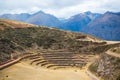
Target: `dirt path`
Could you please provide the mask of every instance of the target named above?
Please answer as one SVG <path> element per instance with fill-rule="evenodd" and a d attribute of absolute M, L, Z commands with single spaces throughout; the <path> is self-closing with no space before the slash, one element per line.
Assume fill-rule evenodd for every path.
<path fill-rule="evenodd" d="M 107 54 L 115 57 L 119 57 L 120 59 L 120 54 L 116 53 L 113 52 L 108 50 L 106 53 Z"/>
<path fill-rule="evenodd" d="M 90 72 L 87 70 L 84 72 L 93 80 L 101 80 L 98 78 Z"/>
<path fill-rule="evenodd" d="M 106 40 L 107 44 L 113 44 L 120 43 L 120 41 L 107 41 Z"/>
<path fill-rule="evenodd" d="M 89 71 L 88 68 L 92 63 L 93 62 L 94 62 L 94 58 L 92 62 L 91 62 L 86 65 L 85 72 L 92 80 L 102 80 L 96 76 Z M 97 57 L 98 59 L 98 56 L 96 56 L 95 61 Z"/>
<path fill-rule="evenodd" d="M 108 50 L 107 52 L 106 50 L 106 54 L 116 57 L 119 57 L 120 59 L 120 54 L 112 52 L 113 51 Z M 106 41 L 108 45 L 109 44 L 113 44 L 120 43 L 120 41 Z"/>
<path fill-rule="evenodd" d="M 17 63 L 9 67 L 2 70 L 0 70 L 0 80 L 93 80 L 88 76 L 87 76 L 84 70 L 80 70 L 76 69 L 78 70 L 74 69 L 68 70 L 63 69 L 59 70 L 52 70 L 44 68 L 42 68 L 35 66 L 30 66 L 30 65 L 23 62 L 19 63 Z"/>
<path fill-rule="evenodd" d="M 9 62 L 2 65 L 0 65 L 0 70 L 10 66 L 16 63 L 22 59 L 30 56 L 37 55 L 35 54 L 30 54 L 28 55 L 24 55 L 24 56 L 17 59 L 12 60 Z"/>

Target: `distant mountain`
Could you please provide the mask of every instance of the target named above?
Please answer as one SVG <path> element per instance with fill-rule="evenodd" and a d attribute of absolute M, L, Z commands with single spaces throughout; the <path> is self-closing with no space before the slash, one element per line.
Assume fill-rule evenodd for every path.
<path fill-rule="evenodd" d="M 39 11 L 33 14 L 24 13 L 18 14 L 4 14 L 0 16 L 0 18 L 15 20 L 21 21 L 33 24 L 45 26 L 51 27 L 55 27 L 67 30 L 76 31 L 81 31 L 81 28 L 87 25 L 90 21 L 95 19 L 101 15 L 97 13 L 93 13 L 89 11 L 86 11 L 88 12 L 78 14 L 73 16 L 68 19 L 65 19 L 61 18 L 63 19 L 58 19 L 58 18 L 50 14 L 44 13 L 43 11 Z"/>
<path fill-rule="evenodd" d="M 107 12 L 100 17 L 92 21 L 85 27 L 84 28 L 82 31 L 86 33 L 91 34 L 100 38 L 108 40 L 120 40 L 120 34 L 119 36 L 120 32 L 120 13 Z"/>
<path fill-rule="evenodd" d="M 40 11 L 30 16 L 30 18 L 28 18 L 25 22 L 34 24 L 39 25 L 45 26 L 54 27 L 60 25 L 61 21 L 60 23 L 59 19 L 52 15 L 44 13 L 45 12 Z"/>
<path fill-rule="evenodd" d="M 23 22 L 27 20 L 31 15 L 27 13 L 22 13 L 20 14 L 4 14 L 0 16 L 0 18 L 9 19 L 14 20 L 23 21 Z"/>
<path fill-rule="evenodd" d="M 52 27 L 58 26 L 62 23 L 59 21 L 59 19 L 52 15 L 44 13 L 45 12 L 40 11 L 34 14 L 23 13 L 21 14 L 4 14 L 0 16 L 0 18 L 8 19 L 21 21 L 33 24 L 45 26 Z"/>
<path fill-rule="evenodd" d="M 91 20 L 89 17 L 84 14 L 80 13 L 81 14 L 78 14 L 69 18 L 66 22 L 62 24 L 62 29 L 74 31 L 80 31 L 81 29 L 82 28 L 88 24 Z"/>
<path fill-rule="evenodd" d="M 89 11 L 83 13 L 90 18 L 92 20 L 93 20 L 100 17 L 102 14 L 98 13 L 93 13 Z"/>
<path fill-rule="evenodd" d="M 87 26 L 87 24 L 91 22 L 93 20 L 100 17 L 102 15 L 98 13 L 93 13 L 89 11 L 86 12 L 82 13 L 81 13 L 73 16 L 66 20 L 66 22 L 65 22 L 61 25 L 62 27 L 61 28 L 66 30 L 77 31 L 77 32 L 81 31 L 83 27 Z"/>

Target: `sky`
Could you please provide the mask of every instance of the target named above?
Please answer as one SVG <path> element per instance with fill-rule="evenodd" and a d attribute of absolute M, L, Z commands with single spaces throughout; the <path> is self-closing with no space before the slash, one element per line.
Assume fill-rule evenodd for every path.
<path fill-rule="evenodd" d="M 99 13 L 103 13 L 107 11 L 118 12 L 120 12 L 120 0 L 0 0 L 0 14 L 10 13 L 14 14 L 25 13 L 31 13 L 31 14 L 41 10 L 42 11 L 46 13 L 52 14 L 56 16 L 57 17 L 62 18 L 66 18 L 75 14 L 76 14 L 88 11 Z"/>

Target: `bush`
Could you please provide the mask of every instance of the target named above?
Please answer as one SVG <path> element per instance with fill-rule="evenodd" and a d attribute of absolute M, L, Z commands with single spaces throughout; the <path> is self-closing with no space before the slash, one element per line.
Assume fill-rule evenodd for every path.
<path fill-rule="evenodd" d="M 119 75 L 116 80 L 120 80 L 120 75 Z"/>
<path fill-rule="evenodd" d="M 89 70 L 92 72 L 97 72 L 98 66 L 98 64 L 94 63 L 89 66 Z"/>

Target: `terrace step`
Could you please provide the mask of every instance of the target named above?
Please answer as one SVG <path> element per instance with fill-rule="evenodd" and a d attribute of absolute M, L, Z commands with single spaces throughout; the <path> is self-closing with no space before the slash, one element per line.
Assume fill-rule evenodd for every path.
<path fill-rule="evenodd" d="M 40 64 L 41 66 L 45 66 L 49 64 L 48 62 L 45 62 Z"/>
<path fill-rule="evenodd" d="M 31 61 L 30 65 L 31 63 L 31 65 L 36 62 L 43 60 L 44 59 L 38 59 Z"/>
<path fill-rule="evenodd" d="M 54 60 L 85 60 L 85 58 L 59 58 L 61 57 L 57 58 L 59 57 L 55 58 L 57 57 L 51 58 L 52 57 L 48 57 L 43 59 Z M 86 58 L 86 60 L 87 60 L 87 59 Z"/>
<path fill-rule="evenodd" d="M 53 64 L 55 65 L 50 65 L 46 67 L 48 68 L 52 68 L 63 67 L 61 68 L 65 67 L 63 68 L 70 67 L 80 67 L 86 64 L 82 64 L 74 66 L 69 64 L 59 65 L 61 64 Z"/>
<path fill-rule="evenodd" d="M 48 62 L 44 60 L 43 61 L 37 62 L 36 65 L 39 65 L 43 63 L 44 63 Z"/>
<path fill-rule="evenodd" d="M 31 59 L 36 59 L 41 57 L 39 56 L 34 57 L 28 58 Z"/>

